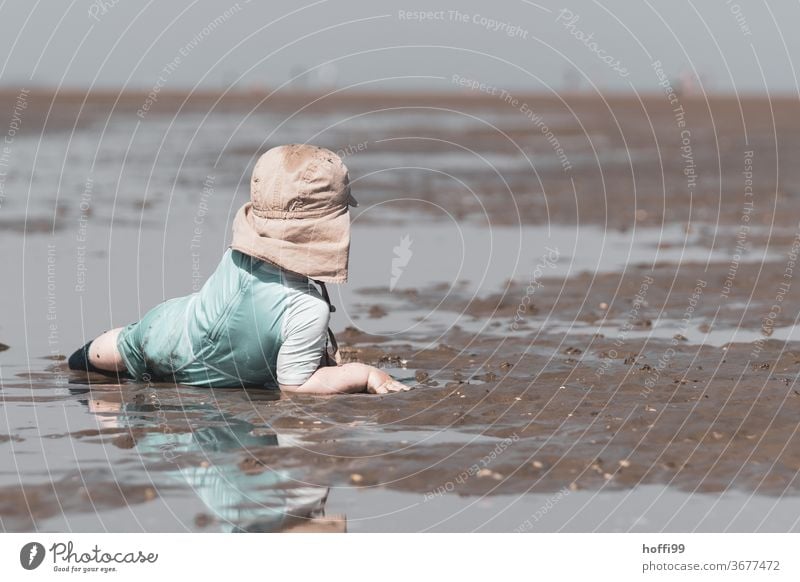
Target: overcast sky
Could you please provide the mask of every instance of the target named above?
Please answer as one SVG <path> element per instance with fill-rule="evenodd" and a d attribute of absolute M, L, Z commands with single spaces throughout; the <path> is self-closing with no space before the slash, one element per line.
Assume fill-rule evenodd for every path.
<path fill-rule="evenodd" d="M 672 78 L 688 80 L 695 74 L 708 91 L 784 92 L 797 93 L 798 81 L 791 55 L 800 55 L 800 2 L 755 0 L 567 0 L 559 2 L 516 0 L 406 1 L 280 0 L 161 0 L 0 0 L 0 85 L 42 85 L 116 88 L 277 87 L 296 77 L 297 85 L 332 87 L 459 89 L 452 76 L 487 84 L 484 89 L 560 90 L 567 88 L 657 91 L 656 60 Z M 422 10 L 436 12 L 421 20 L 412 13 Z"/>

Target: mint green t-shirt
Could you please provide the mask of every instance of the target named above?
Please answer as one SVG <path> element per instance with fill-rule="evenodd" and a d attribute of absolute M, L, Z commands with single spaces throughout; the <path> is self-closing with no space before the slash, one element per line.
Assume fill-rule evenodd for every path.
<path fill-rule="evenodd" d="M 198 292 L 166 301 L 151 310 L 138 322 L 128 326 L 120 333 L 117 344 L 128 371 L 137 381 L 160 380 L 205 387 L 302 385 L 319 366 L 325 349 L 330 312 L 328 305 L 310 280 L 229 248 L 215 271 Z"/>

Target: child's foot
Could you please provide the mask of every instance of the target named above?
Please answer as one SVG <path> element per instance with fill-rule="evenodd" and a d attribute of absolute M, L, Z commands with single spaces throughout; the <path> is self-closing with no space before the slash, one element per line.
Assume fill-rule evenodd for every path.
<path fill-rule="evenodd" d="M 68 360 L 69 369 L 90 372 L 95 372 L 108 375 L 127 377 L 127 371 L 123 360 L 116 346 L 116 340 L 122 328 L 117 328 L 105 332 L 72 354 Z"/>
<path fill-rule="evenodd" d="M 89 349 L 93 341 L 90 341 L 81 348 L 75 351 L 68 359 L 68 365 L 69 369 L 73 370 L 91 372 L 97 372 L 102 373 L 103 371 L 97 368 L 90 362 Z"/>

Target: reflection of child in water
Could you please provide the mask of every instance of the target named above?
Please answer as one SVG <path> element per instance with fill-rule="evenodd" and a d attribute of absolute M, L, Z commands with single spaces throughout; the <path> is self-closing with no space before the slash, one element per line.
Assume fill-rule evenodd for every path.
<path fill-rule="evenodd" d="M 335 340 L 327 328 L 331 309 L 325 284 L 346 282 L 350 239 L 349 205 L 356 205 L 350 193 L 348 170 L 336 153 L 306 144 L 275 147 L 260 157 L 251 179 L 251 201 L 241 208 L 234 219 L 232 243 L 217 268 L 199 292 L 164 302 L 150 311 L 137 323 L 106 332 L 69 357 L 70 369 L 115 373 L 146 381 L 160 379 L 188 385 L 211 387 L 278 386 L 282 391 L 325 394 L 361 392 L 384 393 L 409 389 L 377 368 L 358 363 L 339 364 Z M 333 358 L 327 350 L 329 336 Z"/>
<path fill-rule="evenodd" d="M 211 407 L 205 406 L 211 415 L 204 420 L 208 425 L 185 432 L 146 432 L 135 439 L 135 447 L 145 462 L 149 460 L 159 463 L 164 460 L 176 461 L 180 455 L 203 456 L 207 461 L 200 463 L 175 463 L 175 468 L 162 473 L 169 481 L 184 483 L 208 508 L 220 525 L 234 532 L 320 531 L 345 531 L 346 522 L 343 516 L 324 516 L 324 509 L 328 493 L 328 488 L 309 486 L 286 488 L 293 480 L 287 471 L 275 471 L 266 467 L 256 474 L 247 473 L 234 464 L 219 464 L 213 462 L 218 453 L 228 453 L 239 450 L 249 451 L 266 446 L 282 446 L 282 436 L 275 434 L 253 435 L 254 425 L 240 419 L 226 418 Z M 99 399 L 89 393 L 88 409 L 96 415 L 100 424 L 108 428 L 142 426 L 142 421 L 148 418 L 147 411 L 152 407 Z M 150 478 L 157 478 L 159 471 L 149 471 Z"/>

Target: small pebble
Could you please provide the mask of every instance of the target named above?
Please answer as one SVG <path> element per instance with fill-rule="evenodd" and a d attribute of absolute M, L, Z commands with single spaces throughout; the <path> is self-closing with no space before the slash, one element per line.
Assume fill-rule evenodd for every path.
<path fill-rule="evenodd" d="M 624 468 L 630 467 L 631 464 L 629 460 L 625 459 L 619 461 L 619 465 Z"/>
<path fill-rule="evenodd" d="M 533 467 L 537 469 L 541 469 L 545 466 L 544 465 L 541 461 L 536 460 L 532 462 Z"/>
<path fill-rule="evenodd" d="M 359 483 L 363 482 L 363 478 L 364 479 L 362 475 L 357 473 L 353 473 L 350 477 L 350 481 L 353 483 Z"/>

